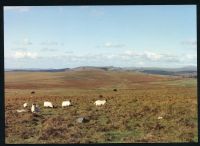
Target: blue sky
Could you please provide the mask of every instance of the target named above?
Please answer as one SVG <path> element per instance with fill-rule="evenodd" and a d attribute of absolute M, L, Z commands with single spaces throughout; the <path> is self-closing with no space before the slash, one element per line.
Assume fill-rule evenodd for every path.
<path fill-rule="evenodd" d="M 71 68 L 81 66 L 107 66 L 130 67 L 168 67 L 172 68 L 193 65 L 197 65 L 196 26 L 196 6 L 174 6 L 169 6 L 74 6 L 24 7 L 4 7 L 4 35 L 5 57 L 5 68 Z"/>

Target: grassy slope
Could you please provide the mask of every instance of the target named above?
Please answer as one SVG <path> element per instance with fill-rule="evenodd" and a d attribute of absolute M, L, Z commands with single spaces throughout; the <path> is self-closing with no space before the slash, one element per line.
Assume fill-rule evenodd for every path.
<path fill-rule="evenodd" d="M 7 73 L 5 78 L 6 84 L 6 143 L 85 143 L 96 142 L 100 143 L 129 142 L 182 142 L 197 141 L 197 91 L 195 79 L 181 79 L 155 75 L 147 75 L 139 73 L 124 72 L 84 71 L 76 72 L 44 73 L 15 73 L 11 72 Z M 26 113 L 16 113 L 16 109 L 21 109 L 24 102 L 37 102 L 40 106 L 42 111 L 39 116 L 33 116 L 30 112 Z M 104 107 L 95 107 L 93 103 L 96 99 L 99 99 L 99 95 L 103 95 L 103 98 L 109 99 L 107 103 Z M 44 100 L 50 100 L 58 107 L 54 109 L 45 109 L 42 106 Z M 78 116 L 87 116 L 91 119 L 88 123 L 78 124 L 75 121 Z M 73 104 L 71 107 L 64 109 L 61 108 L 61 102 L 66 99 L 71 99 Z M 36 91 L 35 95 L 29 94 L 32 90 Z M 113 88 L 118 88 L 117 92 L 112 91 Z M 157 119 L 158 116 L 163 116 L 162 120 Z"/>

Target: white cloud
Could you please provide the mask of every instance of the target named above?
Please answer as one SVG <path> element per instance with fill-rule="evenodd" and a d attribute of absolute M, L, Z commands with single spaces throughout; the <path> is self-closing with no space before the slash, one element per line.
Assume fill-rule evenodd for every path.
<path fill-rule="evenodd" d="M 178 55 L 172 54 L 162 54 L 161 60 L 165 61 L 166 62 L 180 62 L 180 58 L 182 58 Z"/>
<path fill-rule="evenodd" d="M 145 55 L 142 53 L 131 50 L 126 50 L 125 52 L 120 55 L 124 56 L 135 57 L 141 57 Z"/>
<path fill-rule="evenodd" d="M 150 60 L 153 61 L 157 61 L 161 59 L 162 55 L 161 55 L 157 53 L 151 52 L 146 52 L 148 51 L 144 52 L 144 57 L 145 57 Z"/>
<path fill-rule="evenodd" d="M 197 47 L 197 43 L 196 39 L 187 39 L 189 40 L 185 40 L 181 42 L 182 45 L 188 47 L 192 47 L 190 48 L 196 49 Z"/>
<path fill-rule="evenodd" d="M 41 50 L 41 51 L 54 52 L 58 50 L 59 49 L 51 48 L 43 48 L 39 50 Z"/>
<path fill-rule="evenodd" d="M 38 54 L 37 56 L 37 53 L 33 52 L 23 51 L 16 51 L 13 56 L 14 58 L 19 59 L 26 58 L 30 58 L 34 59 L 37 58 Z"/>
<path fill-rule="evenodd" d="M 144 52 L 139 52 L 131 50 L 127 50 L 123 52 L 116 52 L 112 54 L 108 53 L 89 54 L 79 54 L 71 53 L 62 55 L 62 57 L 60 56 L 55 56 L 55 58 L 53 59 L 63 58 L 61 59 L 70 62 L 76 62 L 76 61 L 84 63 L 91 62 L 107 62 L 111 61 L 122 62 L 126 61 L 127 63 L 134 62 L 136 63 L 136 66 L 141 66 L 153 63 L 153 64 L 157 63 L 157 64 L 161 63 L 162 64 L 163 63 L 167 65 L 173 63 L 180 64 L 184 62 L 185 63 L 189 63 L 194 61 L 195 60 L 195 56 L 194 54 L 182 55 L 178 54 L 162 53 L 152 52 L 148 51 Z"/>
<path fill-rule="evenodd" d="M 56 41 L 53 41 L 47 40 L 42 42 L 41 41 L 41 45 L 50 46 L 55 46 L 62 45 L 63 47 L 64 43 L 60 43 Z"/>
<path fill-rule="evenodd" d="M 22 12 L 26 12 L 30 10 L 31 8 L 31 6 L 5 6 L 4 9 L 6 11 L 13 11 Z"/>
<path fill-rule="evenodd" d="M 197 43 L 198 42 L 194 39 L 189 39 L 181 42 L 183 43 L 181 44 L 186 45 L 196 45 Z"/>
<path fill-rule="evenodd" d="M 81 54 L 77 52 L 64 52 L 62 53 L 56 52 L 50 55 L 51 54 L 41 54 L 41 52 L 39 56 L 36 52 L 25 51 L 21 50 L 22 51 L 17 51 L 13 53 L 14 54 L 10 56 L 6 56 L 7 58 L 16 59 L 22 59 L 24 58 L 28 60 L 29 59 L 34 59 L 39 61 L 41 58 L 44 62 L 45 61 L 55 60 L 55 62 L 66 62 L 70 64 L 74 64 L 79 63 L 89 65 L 87 64 L 97 63 L 101 64 L 106 65 L 110 63 L 114 63 L 114 65 L 119 63 L 123 64 L 124 63 L 131 65 L 131 64 L 137 66 L 152 65 L 165 64 L 171 66 L 169 65 L 176 64 L 190 64 L 195 63 L 196 55 L 194 54 L 178 54 L 162 53 L 146 51 L 147 52 L 141 52 L 134 50 L 126 50 L 123 52 L 103 53 L 89 53 Z"/>
<path fill-rule="evenodd" d="M 68 54 L 72 54 L 74 52 L 72 51 L 66 51 L 63 53 Z"/>
<path fill-rule="evenodd" d="M 19 51 L 26 51 L 28 49 L 24 47 L 20 47 L 18 48 L 12 48 L 12 50 Z"/>
<path fill-rule="evenodd" d="M 146 62 L 151 61 L 156 62 L 160 61 L 167 62 L 175 62 L 179 61 L 180 56 L 179 56 L 175 54 L 167 54 L 152 52 L 148 51 L 142 52 L 138 52 L 131 50 L 126 50 L 126 52 L 125 50 L 123 54 L 122 52 L 119 56 L 120 58 L 128 60 L 129 58 L 129 60 L 134 59 L 138 59 Z"/>
<path fill-rule="evenodd" d="M 112 44 L 108 42 L 103 45 L 106 47 L 111 47 L 112 45 Z"/>
<path fill-rule="evenodd" d="M 109 59 L 113 59 L 117 57 L 115 54 L 107 54 L 109 55 L 105 55 L 105 58 Z"/>
<path fill-rule="evenodd" d="M 29 46 L 33 44 L 29 38 L 23 38 L 23 39 L 14 43 L 17 45 L 19 45 L 18 49 L 19 48 L 27 48 L 27 46 Z"/>
<path fill-rule="evenodd" d="M 102 47 L 109 48 L 122 48 L 126 46 L 123 44 L 115 44 L 111 42 L 107 42 L 103 44 Z"/>
<path fill-rule="evenodd" d="M 142 61 L 141 61 L 137 63 L 139 64 L 138 65 L 142 66 L 146 64 Z"/>
<path fill-rule="evenodd" d="M 123 53 L 126 55 L 131 56 L 135 54 L 132 50 L 128 50 Z"/>
<path fill-rule="evenodd" d="M 29 38 L 24 38 L 22 42 L 23 45 L 32 45 L 32 43 Z"/>
<path fill-rule="evenodd" d="M 188 59 L 193 60 L 197 59 L 197 54 L 187 54 L 184 56 Z"/>

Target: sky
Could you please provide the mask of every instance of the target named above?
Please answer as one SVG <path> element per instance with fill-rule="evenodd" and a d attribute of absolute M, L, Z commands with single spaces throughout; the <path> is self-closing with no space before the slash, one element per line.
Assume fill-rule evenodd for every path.
<path fill-rule="evenodd" d="M 166 67 L 173 68 L 193 65 L 197 66 L 197 46 L 196 5 L 182 5 L 177 6 L 173 5 L 157 6 L 147 6 L 44 6 L 46 7 L 36 6 L 4 7 L 4 45 L 5 69 L 16 68 L 14 69 L 39 68 L 43 69 L 52 68 L 72 68 L 82 66 L 105 66 L 128 67 Z"/>

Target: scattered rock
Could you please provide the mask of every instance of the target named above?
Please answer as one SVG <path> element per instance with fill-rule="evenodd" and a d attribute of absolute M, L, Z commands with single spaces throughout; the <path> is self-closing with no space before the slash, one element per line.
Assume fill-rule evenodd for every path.
<path fill-rule="evenodd" d="M 35 94 L 35 91 L 32 91 L 31 94 Z"/>
<path fill-rule="evenodd" d="M 89 118 L 85 117 L 80 117 L 79 119 L 78 117 L 76 121 L 79 123 L 84 123 L 89 122 Z"/>
<path fill-rule="evenodd" d="M 157 123 L 154 128 L 154 130 L 160 130 L 165 128 L 165 126 L 158 123 Z"/>

